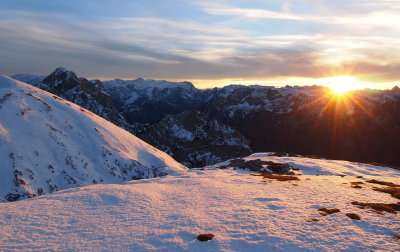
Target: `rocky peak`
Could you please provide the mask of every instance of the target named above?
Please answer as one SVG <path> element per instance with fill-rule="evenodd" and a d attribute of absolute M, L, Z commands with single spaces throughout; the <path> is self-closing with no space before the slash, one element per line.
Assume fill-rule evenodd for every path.
<path fill-rule="evenodd" d="M 66 80 L 71 80 L 78 81 L 78 78 L 75 72 L 66 70 L 65 68 L 60 67 L 56 69 L 42 81 L 45 84 L 51 84 L 55 85 L 60 84 Z"/>

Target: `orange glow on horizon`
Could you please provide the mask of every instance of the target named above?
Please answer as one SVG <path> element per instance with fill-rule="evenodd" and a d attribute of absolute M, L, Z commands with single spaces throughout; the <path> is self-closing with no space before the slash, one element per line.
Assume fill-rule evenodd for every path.
<path fill-rule="evenodd" d="M 322 78 L 314 78 L 292 77 L 288 78 L 266 79 L 252 79 L 248 78 L 238 79 L 185 79 L 186 81 L 190 81 L 198 88 L 203 89 L 228 86 L 232 84 L 239 85 L 255 85 L 268 86 L 283 87 L 287 85 L 292 86 L 307 86 L 316 85 L 329 87 L 337 94 L 343 94 L 349 91 L 354 90 L 367 88 L 376 89 L 390 89 L 399 84 L 398 82 L 389 82 L 375 83 L 362 81 L 350 75 L 337 75 L 339 76 L 334 76 Z M 185 81 L 182 79 L 178 79 L 174 81 Z"/>

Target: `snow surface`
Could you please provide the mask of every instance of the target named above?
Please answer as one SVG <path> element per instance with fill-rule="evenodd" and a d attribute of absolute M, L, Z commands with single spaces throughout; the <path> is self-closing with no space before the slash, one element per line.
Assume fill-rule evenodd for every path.
<path fill-rule="evenodd" d="M 10 193 L 22 198 L 68 188 L 99 183 L 119 183 L 136 178 L 145 178 L 158 176 L 187 170 L 186 168 L 174 160 L 170 156 L 146 143 L 124 130 L 83 108 L 58 97 L 47 92 L 5 76 L 0 75 L 0 155 L 1 159 L 0 174 L 0 201 L 4 201 Z"/>
<path fill-rule="evenodd" d="M 164 177 L 135 181 L 117 185 L 94 185 L 66 190 L 22 201 L 0 204 L 0 250 L 47 250 L 68 251 L 72 250 L 89 251 L 341 251 L 368 251 L 375 250 L 400 251 L 400 242 L 393 237 L 400 235 L 400 220 L 396 214 L 385 213 L 381 215 L 368 209 L 361 209 L 351 204 L 352 201 L 390 203 L 397 202 L 391 195 L 371 190 L 374 185 L 366 183 L 361 190 L 352 188 L 349 183 L 373 178 L 386 181 L 399 182 L 400 171 L 382 167 L 352 163 L 343 161 L 326 160 L 297 157 L 275 157 L 265 153 L 257 153 L 245 159 L 269 160 L 282 163 L 287 162 L 294 166 L 302 168 L 305 175 L 299 175 L 300 181 L 284 181 L 266 180 L 259 176 L 251 176 L 246 170 L 220 169 L 214 168 L 226 163 Z M 318 209 L 323 207 L 330 208 L 339 208 L 341 212 L 326 216 L 320 216 Z M 214 240 L 207 242 L 198 242 L 195 237 L 201 233 L 214 233 Z M 351 220 L 344 213 L 358 213 L 362 220 Z M 309 221 L 313 218 L 318 218 L 318 222 Z"/>
<path fill-rule="evenodd" d="M 176 137 L 177 138 L 182 139 L 186 141 L 193 141 L 193 140 L 195 137 L 193 133 L 175 124 L 170 128 L 171 133 L 172 131 L 172 136 Z"/>

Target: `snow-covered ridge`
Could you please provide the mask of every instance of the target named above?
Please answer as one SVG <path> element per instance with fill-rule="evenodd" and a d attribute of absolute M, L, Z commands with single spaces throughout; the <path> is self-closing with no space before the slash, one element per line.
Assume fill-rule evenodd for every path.
<path fill-rule="evenodd" d="M 4 76 L 0 74 L 0 156 L 2 156 L 0 174 L 0 201 L 21 199 L 68 188 L 99 183 L 118 183 L 137 178 L 147 178 L 185 171 L 185 167 L 178 163 L 165 153 L 153 147 L 113 124 L 83 108 L 37 88 Z"/>

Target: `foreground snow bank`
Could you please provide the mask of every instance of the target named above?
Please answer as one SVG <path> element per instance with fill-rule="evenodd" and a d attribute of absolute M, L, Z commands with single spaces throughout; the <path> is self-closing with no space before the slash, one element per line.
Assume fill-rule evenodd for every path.
<path fill-rule="evenodd" d="M 267 180 L 259 176 L 252 176 L 248 172 L 241 170 L 207 168 L 203 170 L 197 169 L 171 176 L 135 181 L 120 185 L 95 185 L 61 191 L 56 193 L 18 202 L 0 204 L 0 250 L 35 250 L 46 249 L 66 251 L 70 250 L 143 251 L 153 250 L 184 251 L 283 251 L 304 250 L 308 251 L 369 250 L 400 250 L 400 242 L 394 237 L 400 234 L 400 220 L 396 214 L 386 213 L 378 214 L 370 209 L 361 209 L 351 204 L 352 201 L 369 202 L 394 203 L 398 201 L 388 194 L 372 190 L 375 185 L 366 183 L 360 188 L 352 188 L 350 182 L 370 179 L 389 180 L 394 182 L 400 178 L 400 171 L 340 161 L 314 160 L 314 166 L 309 166 L 312 159 L 290 158 L 291 165 L 303 166 L 306 175 L 298 176 L 300 180 L 288 181 Z M 270 157 L 266 154 L 258 154 L 248 158 L 259 158 L 281 163 L 289 161 L 283 157 Z M 215 235 L 212 241 L 201 242 L 196 239 L 197 235 L 203 233 L 211 233 Z M 321 216 L 319 208 L 338 208 L 340 212 L 325 216 Z M 352 220 L 345 213 L 357 213 L 362 220 Z M 353 175 L 335 176 L 350 173 L 348 165 L 357 167 Z M 307 169 L 312 174 L 327 173 L 319 176 L 308 175 Z"/>
<path fill-rule="evenodd" d="M 146 143 L 122 129 L 81 107 L 37 88 L 4 76 L 0 75 L 0 155 L 1 159 L 0 170 L 0 201 L 11 201 L 73 187 L 102 183 L 119 183 L 136 178 L 146 178 L 153 177 L 187 170 L 184 166 L 178 163 L 165 153 Z"/>

